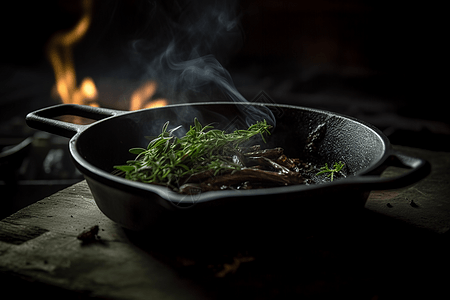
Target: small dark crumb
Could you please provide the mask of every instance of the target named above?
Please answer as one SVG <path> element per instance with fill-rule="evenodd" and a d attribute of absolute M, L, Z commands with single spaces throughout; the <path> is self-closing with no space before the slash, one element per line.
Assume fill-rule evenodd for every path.
<path fill-rule="evenodd" d="M 99 226 L 97 224 L 89 229 L 84 231 L 80 234 L 77 237 L 77 239 L 81 240 L 83 244 L 88 244 L 93 242 L 100 238 L 98 235 L 99 230 Z"/>
<path fill-rule="evenodd" d="M 387 207 L 392 208 L 393 206 L 389 203 L 387 203 Z"/>
<path fill-rule="evenodd" d="M 419 207 L 412 199 L 410 202 L 410 206 L 417 208 Z"/>

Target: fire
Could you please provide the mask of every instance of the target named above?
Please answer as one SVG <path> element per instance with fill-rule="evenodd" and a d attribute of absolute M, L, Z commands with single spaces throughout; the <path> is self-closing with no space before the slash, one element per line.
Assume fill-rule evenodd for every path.
<path fill-rule="evenodd" d="M 51 37 L 46 48 L 46 53 L 54 71 L 55 77 L 55 85 L 53 89 L 55 96 L 61 99 L 63 103 L 72 104 L 88 105 L 98 107 L 99 105 L 97 101 L 98 93 L 96 86 L 92 78 L 88 77 L 84 78 L 79 86 L 77 86 L 76 74 L 74 64 L 73 48 L 76 43 L 79 42 L 86 33 L 91 23 L 93 8 L 92 0 L 81 0 L 83 14 L 75 26 L 68 31 L 64 31 L 58 32 Z M 155 81 L 147 81 L 135 90 L 131 95 L 129 110 L 136 110 L 167 105 L 167 100 L 163 99 L 150 100 L 156 91 L 157 85 Z"/>
<path fill-rule="evenodd" d="M 92 1 L 88 0 L 81 1 L 83 13 L 79 21 L 71 30 L 67 31 L 58 32 L 51 37 L 47 46 L 46 52 L 54 70 L 56 83 L 55 85 L 57 94 L 61 99 L 63 103 L 84 104 L 95 106 L 99 106 L 95 101 L 98 94 L 96 87 L 92 79 L 88 77 L 83 79 L 80 87 L 77 87 L 76 76 L 74 65 L 73 52 L 73 46 L 80 41 L 87 31 L 90 25 L 92 17 Z"/>
<path fill-rule="evenodd" d="M 152 96 L 155 94 L 157 86 L 156 82 L 149 80 L 143 84 L 138 88 L 134 91 L 130 99 L 130 110 L 137 110 L 141 109 L 159 107 L 167 105 L 167 100 L 163 99 L 158 99 L 150 101 Z"/>

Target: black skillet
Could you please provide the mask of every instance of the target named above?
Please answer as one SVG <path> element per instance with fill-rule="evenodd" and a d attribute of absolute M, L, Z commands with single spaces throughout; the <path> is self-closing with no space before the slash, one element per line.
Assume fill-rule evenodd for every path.
<path fill-rule="evenodd" d="M 160 222 L 172 222 L 186 216 L 219 215 L 225 212 L 229 216 L 237 212 L 254 213 L 265 207 L 265 214 L 286 211 L 299 211 L 306 215 L 315 210 L 338 207 L 363 207 L 369 192 L 373 190 L 400 188 L 416 182 L 429 174 L 431 165 L 425 160 L 404 155 L 393 150 L 387 137 L 376 128 L 371 125 L 353 118 L 326 111 L 295 106 L 274 104 L 217 102 L 182 104 L 129 112 L 86 106 L 65 104 L 49 107 L 30 113 L 26 119 L 29 126 L 58 135 L 70 138 L 69 147 L 75 165 L 85 177 L 98 207 L 106 216 L 126 228 L 134 230 L 148 229 Z M 170 127 L 181 125 L 186 128 L 193 124 L 193 120 L 196 116 L 203 125 L 214 123 L 216 129 L 228 129 L 244 124 L 249 111 L 261 107 L 269 108 L 275 117 L 276 126 L 268 140 L 267 147 L 283 147 L 287 156 L 302 157 L 308 135 L 320 125 L 324 125 L 324 136 L 317 144 L 317 154 L 307 158 L 319 165 L 341 161 L 345 163 L 346 178 L 320 184 L 287 186 L 248 190 L 228 190 L 212 191 L 193 196 L 182 195 L 160 186 L 130 181 L 112 174 L 113 166 L 122 164 L 135 157 L 127 151 L 134 147 L 147 147 L 148 137 L 159 135 L 163 123 L 170 120 Z M 98 120 L 90 125 L 73 124 L 54 119 L 62 115 L 74 115 Z M 379 177 L 381 173 L 387 166 L 399 166 L 410 169 L 402 175 L 392 178 Z"/>

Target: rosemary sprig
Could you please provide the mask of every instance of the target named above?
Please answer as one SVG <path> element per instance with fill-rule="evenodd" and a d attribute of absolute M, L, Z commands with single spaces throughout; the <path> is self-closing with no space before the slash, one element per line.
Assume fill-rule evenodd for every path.
<path fill-rule="evenodd" d="M 320 168 L 321 171 L 316 174 L 317 176 L 326 173 L 330 173 L 326 175 L 329 177 L 330 177 L 330 181 L 334 181 L 333 180 L 334 173 L 341 171 L 341 170 L 345 164 L 340 161 L 338 162 L 333 164 L 333 169 L 330 169 L 327 164 L 326 162 L 325 165 L 325 166 Z"/>
<path fill-rule="evenodd" d="M 246 130 L 237 130 L 228 134 L 223 131 L 215 129 L 209 125 L 203 127 L 195 117 L 194 123 L 184 137 L 178 138 L 172 134 L 182 126 L 167 131 L 169 122 L 166 122 L 163 126 L 161 134 L 148 144 L 147 149 L 141 148 L 133 148 L 128 151 L 138 156 L 133 160 L 127 161 L 127 165 L 115 166 L 114 168 L 120 171 L 126 179 L 150 183 L 165 185 L 175 188 L 180 185 L 180 180 L 198 172 L 209 170 L 213 171 L 215 175 L 225 169 L 240 169 L 239 165 L 234 163 L 227 159 L 225 154 L 231 150 L 236 149 L 239 144 L 248 140 L 259 133 L 265 143 L 263 134 L 270 134 L 270 127 L 265 120 L 252 125 Z"/>

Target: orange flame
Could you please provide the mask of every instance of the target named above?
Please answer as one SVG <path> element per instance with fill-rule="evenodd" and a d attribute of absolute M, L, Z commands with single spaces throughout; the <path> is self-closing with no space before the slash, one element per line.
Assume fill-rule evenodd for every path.
<path fill-rule="evenodd" d="M 130 110 L 137 110 L 141 109 L 159 107 L 164 106 L 168 104 L 167 100 L 159 98 L 155 100 L 151 100 L 151 97 L 155 94 L 157 87 L 156 82 L 149 80 L 136 89 L 133 93 L 131 97 L 130 106 Z"/>
<path fill-rule="evenodd" d="M 90 25 L 92 17 L 92 1 L 88 0 L 81 1 L 83 13 L 79 21 L 71 30 L 67 31 L 58 32 L 51 37 L 47 46 L 46 52 L 54 70 L 56 82 L 56 90 L 58 95 L 64 103 L 82 104 L 86 104 L 94 106 L 98 106 L 95 100 L 97 98 L 98 92 L 92 79 L 88 77 L 84 79 L 79 87 L 77 87 L 72 48 L 76 43 L 80 41 L 87 31 Z"/>
<path fill-rule="evenodd" d="M 83 14 L 78 22 L 73 28 L 68 31 L 58 32 L 51 37 L 46 48 L 46 52 L 50 62 L 54 70 L 56 81 L 54 91 L 57 97 L 61 99 L 63 103 L 77 104 L 95 106 L 99 106 L 96 100 L 98 97 L 98 92 L 93 80 L 89 77 L 84 78 L 79 87 L 77 87 L 76 76 L 74 64 L 73 47 L 86 33 L 91 23 L 93 7 L 91 0 L 81 0 Z M 157 90 L 157 82 L 149 80 L 136 89 L 131 96 L 129 110 L 136 110 L 148 108 L 164 106 L 168 104 L 167 100 L 163 99 L 150 100 Z M 80 120 L 74 119 L 73 123 Z"/>

